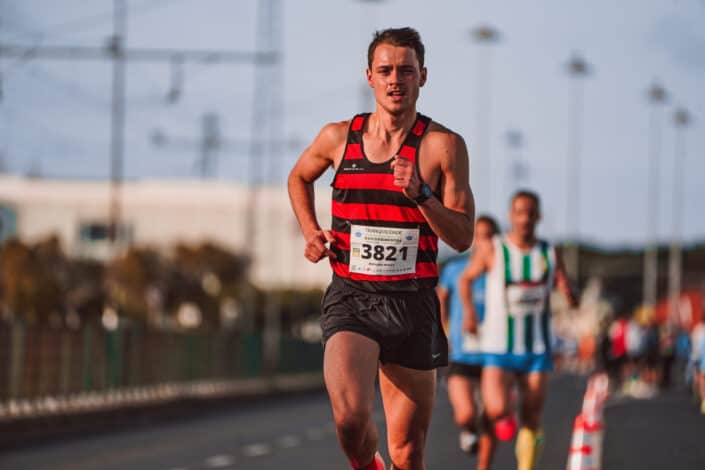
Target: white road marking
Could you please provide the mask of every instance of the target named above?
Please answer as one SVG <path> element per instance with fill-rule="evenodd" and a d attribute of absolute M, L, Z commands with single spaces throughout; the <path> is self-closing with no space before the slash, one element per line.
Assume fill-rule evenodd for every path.
<path fill-rule="evenodd" d="M 305 431 L 306 437 L 310 440 L 321 440 L 324 438 L 324 434 L 322 430 L 318 428 L 310 428 Z"/>
<path fill-rule="evenodd" d="M 278 441 L 279 446 L 286 449 L 289 448 L 293 448 L 299 446 L 301 443 L 301 439 L 294 435 L 288 435 L 281 437 Z"/>
<path fill-rule="evenodd" d="M 266 455 L 271 453 L 272 449 L 270 445 L 262 443 L 258 443 L 242 447 L 242 451 L 243 455 L 247 457 L 257 457 Z"/>
<path fill-rule="evenodd" d="M 223 455 L 218 455 L 210 457 L 205 461 L 206 466 L 212 468 L 220 468 L 225 467 L 230 465 L 234 462 L 234 458 L 232 456 L 225 454 L 221 454 Z"/>

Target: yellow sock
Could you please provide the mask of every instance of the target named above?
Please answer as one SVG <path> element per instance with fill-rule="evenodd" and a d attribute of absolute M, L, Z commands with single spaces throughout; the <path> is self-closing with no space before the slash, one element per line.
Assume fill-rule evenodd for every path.
<path fill-rule="evenodd" d="M 518 464 L 517 470 L 534 470 L 534 469 L 542 448 L 543 438 L 543 434 L 541 430 L 533 431 L 523 426 L 518 432 L 515 450 Z"/>

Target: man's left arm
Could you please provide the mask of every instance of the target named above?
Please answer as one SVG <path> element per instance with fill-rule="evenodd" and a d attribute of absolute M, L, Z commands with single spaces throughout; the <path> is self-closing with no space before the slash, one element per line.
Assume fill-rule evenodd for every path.
<path fill-rule="evenodd" d="M 467 250 L 473 242 L 475 210 L 473 196 L 469 184 L 469 161 L 466 145 L 460 136 L 451 132 L 444 132 L 434 136 L 437 140 L 434 144 L 434 157 L 438 159 L 440 170 L 441 201 L 433 195 L 418 206 L 433 231 L 446 243 L 459 252 Z M 415 170 L 415 165 L 403 157 L 397 157 L 393 163 L 396 186 L 402 187 L 405 195 L 412 199 L 419 197 L 422 179 Z"/>

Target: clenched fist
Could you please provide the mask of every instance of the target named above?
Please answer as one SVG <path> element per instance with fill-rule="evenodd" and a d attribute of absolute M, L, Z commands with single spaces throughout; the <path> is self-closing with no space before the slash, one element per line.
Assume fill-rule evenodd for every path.
<path fill-rule="evenodd" d="M 418 197 L 421 184 L 420 178 L 416 170 L 416 166 L 407 158 L 399 156 L 395 156 L 394 160 L 390 163 L 394 173 L 394 185 L 401 188 L 405 196 L 411 199 L 414 199 Z"/>
<path fill-rule="evenodd" d="M 305 247 L 304 256 L 311 262 L 316 263 L 326 256 L 332 259 L 336 259 L 335 253 L 325 246 L 325 243 L 333 243 L 335 239 L 331 232 L 326 230 L 320 230 L 313 232 L 313 234 L 307 238 Z"/>

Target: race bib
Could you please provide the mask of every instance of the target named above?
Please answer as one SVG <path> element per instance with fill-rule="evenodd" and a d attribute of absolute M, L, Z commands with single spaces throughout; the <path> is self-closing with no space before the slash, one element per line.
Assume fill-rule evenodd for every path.
<path fill-rule="evenodd" d="M 376 227 L 360 225 L 352 225 L 350 234 L 350 253 L 349 272 L 373 275 L 398 275 L 415 273 L 418 248 L 419 228 L 410 229 L 383 227 Z"/>
<path fill-rule="evenodd" d="M 544 311 L 545 307 L 547 294 L 545 285 L 526 286 L 524 285 L 511 285 L 507 287 L 507 303 L 509 311 L 514 315 L 526 315 L 540 313 Z"/>

